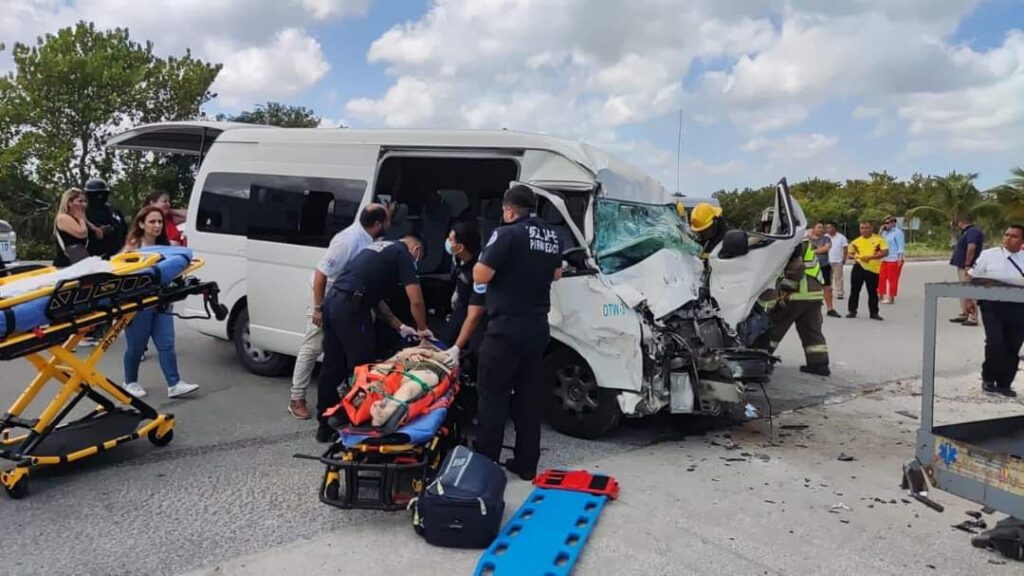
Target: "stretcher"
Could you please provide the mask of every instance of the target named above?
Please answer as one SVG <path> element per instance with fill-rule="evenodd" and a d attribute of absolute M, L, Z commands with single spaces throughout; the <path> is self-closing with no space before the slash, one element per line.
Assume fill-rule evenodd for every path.
<path fill-rule="evenodd" d="M 154 247 L 116 256 L 107 263 L 98 260 L 62 270 L 50 267 L 23 268 L 6 271 L 0 282 L 0 361 L 25 358 L 38 373 L 0 419 L 0 458 L 14 463 L 0 474 L 0 483 L 11 498 L 27 496 L 30 471 L 36 468 L 64 464 L 90 457 L 144 436 L 157 446 L 165 446 L 173 439 L 174 415 L 158 412 L 101 373 L 98 368 L 101 359 L 139 311 L 158 307 L 162 308 L 193 295 L 203 296 L 207 316 L 226 317 L 228 311 L 219 303 L 216 283 L 198 281 L 192 274 L 204 264 L 186 248 Z M 36 418 L 26 417 L 26 411 L 53 379 L 60 385 Z M 94 331 L 104 330 L 98 343 L 84 359 L 75 350 L 85 336 Z M 77 419 L 69 418 L 77 406 L 86 398 L 97 406 Z M 78 277 L 68 277 L 81 268 L 92 271 Z"/>
<path fill-rule="evenodd" d="M 455 446 L 463 442 L 463 431 L 470 417 L 458 398 L 462 376 L 458 367 L 453 368 L 430 392 L 419 399 L 428 399 L 428 404 L 414 404 L 412 412 L 405 404 L 382 424 L 375 426 L 359 418 L 362 413 L 368 414 L 365 396 L 357 406 L 350 401 L 359 397 L 359 377 L 366 378 L 369 366 L 359 366 L 355 371 L 357 382 L 346 396 L 350 403 L 345 406 L 355 418 L 342 417 L 349 422 L 338 427 L 338 438 L 319 456 L 296 454 L 296 458 L 317 460 L 326 466 L 319 488 L 319 500 L 326 504 L 343 509 L 365 509 L 391 511 L 405 509 L 433 478 L 447 453 Z"/>

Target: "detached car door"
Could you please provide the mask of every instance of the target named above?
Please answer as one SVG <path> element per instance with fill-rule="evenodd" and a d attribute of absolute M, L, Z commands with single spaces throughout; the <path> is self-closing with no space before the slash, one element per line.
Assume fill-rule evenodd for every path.
<path fill-rule="evenodd" d="M 782 179 L 777 185 L 770 223 L 766 222 L 767 231 L 748 231 L 751 247 L 747 254 L 725 259 L 721 255 L 721 243 L 710 255 L 710 283 L 711 295 L 718 303 L 724 320 L 733 328 L 749 316 L 760 294 L 773 286 L 796 246 L 805 236 L 807 221 L 802 209 L 790 193 L 786 180 Z"/>

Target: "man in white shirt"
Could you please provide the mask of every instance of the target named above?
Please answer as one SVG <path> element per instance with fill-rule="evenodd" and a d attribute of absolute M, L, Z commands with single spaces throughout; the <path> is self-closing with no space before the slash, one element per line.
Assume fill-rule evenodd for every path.
<path fill-rule="evenodd" d="M 980 300 L 979 305 L 986 335 L 984 362 L 982 368 L 982 387 L 985 392 L 999 394 L 1009 397 L 1018 396 L 1011 387 L 1019 366 L 1021 348 L 1024 343 L 1024 303 Z M 1003 233 L 1003 246 L 984 250 L 969 272 L 973 282 L 989 285 L 1006 285 L 1024 288 L 1024 253 L 1021 249 L 1024 238 L 1024 226 L 1012 225 Z"/>
<path fill-rule="evenodd" d="M 305 420 L 310 418 L 305 396 L 316 362 L 323 350 L 323 341 L 321 305 L 326 294 L 347 263 L 361 250 L 383 235 L 387 229 L 390 221 L 388 210 L 381 204 L 368 204 L 361 213 L 359 220 L 335 235 L 313 273 L 312 280 L 312 302 L 307 314 L 309 321 L 306 334 L 297 355 L 293 374 L 290 403 L 288 410 L 296 419 Z"/>
<path fill-rule="evenodd" d="M 829 251 L 829 259 L 831 270 L 831 286 L 826 289 L 826 301 L 831 302 L 833 292 L 839 300 L 844 299 L 844 267 L 847 257 L 849 241 L 842 233 L 838 232 L 838 228 L 836 222 L 829 222 L 827 225 L 827 235 L 831 240 L 831 247 Z"/>

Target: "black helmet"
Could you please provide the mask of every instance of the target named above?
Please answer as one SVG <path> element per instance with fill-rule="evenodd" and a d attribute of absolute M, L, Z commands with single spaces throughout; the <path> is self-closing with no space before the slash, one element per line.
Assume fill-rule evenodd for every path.
<path fill-rule="evenodd" d="M 109 193 L 109 188 L 104 180 L 98 178 L 94 178 L 87 181 L 84 187 L 84 191 L 88 194 L 91 194 L 104 192 Z"/>

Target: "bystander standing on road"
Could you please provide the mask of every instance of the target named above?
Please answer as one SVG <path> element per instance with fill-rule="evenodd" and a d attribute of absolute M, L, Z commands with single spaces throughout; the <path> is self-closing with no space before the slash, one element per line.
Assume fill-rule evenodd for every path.
<path fill-rule="evenodd" d="M 1011 389 L 1019 367 L 1021 346 L 1024 342 L 1024 303 L 982 300 L 978 302 L 985 330 L 985 357 L 982 369 L 982 387 L 985 392 L 1001 394 L 1008 397 L 1016 397 L 1017 393 Z M 1002 284 L 1024 287 L 1024 253 L 1021 249 L 1024 238 L 1024 226 L 1012 225 L 1004 232 L 1002 246 L 983 251 L 969 274 L 975 283 L 992 284 Z"/>
<path fill-rule="evenodd" d="M 859 224 L 860 235 L 850 243 L 849 249 L 850 255 L 855 261 L 851 274 L 851 296 L 848 303 L 848 311 L 847 318 L 856 318 L 858 311 L 860 294 L 862 287 L 866 287 L 867 291 L 870 318 L 874 320 L 883 320 L 879 313 L 877 288 L 882 259 L 888 254 L 888 245 L 882 237 L 874 233 L 873 225 L 869 222 L 865 221 Z"/>
<path fill-rule="evenodd" d="M 964 282 L 969 280 L 968 270 L 973 267 L 984 246 L 984 235 L 973 223 L 972 217 L 965 213 L 958 217 L 957 224 L 961 231 L 949 263 L 956 268 L 958 280 Z M 977 306 L 974 301 L 965 298 L 961 302 L 961 313 L 949 321 L 966 326 L 977 326 Z"/>
<path fill-rule="evenodd" d="M 77 188 L 70 188 L 63 193 L 54 222 L 53 232 L 55 245 L 55 252 L 52 265 L 59 268 L 67 267 L 89 256 L 88 246 L 92 237 L 102 239 L 103 230 L 89 222 L 86 217 L 86 208 L 87 202 L 84 192 Z"/>
<path fill-rule="evenodd" d="M 893 304 L 898 293 L 899 281 L 904 263 L 905 251 L 905 236 L 903 231 L 898 227 L 896 218 L 892 216 L 886 216 L 883 222 L 882 235 L 889 247 L 889 252 L 882 261 L 879 280 L 878 293 L 882 303 Z"/>
<path fill-rule="evenodd" d="M 831 286 L 825 288 L 826 301 L 831 302 L 833 295 L 841 301 L 845 296 L 844 281 L 844 269 L 847 259 L 849 242 L 845 235 L 838 231 L 838 225 L 834 222 L 829 222 L 826 228 L 826 232 L 830 239 L 831 243 L 829 254 L 829 260 L 831 272 Z"/>
<path fill-rule="evenodd" d="M 840 314 L 834 310 L 831 287 L 832 281 L 832 272 L 830 258 L 830 254 L 832 246 L 832 238 L 825 233 L 825 223 L 818 220 L 808 232 L 808 238 L 811 243 L 816 261 L 820 264 L 824 298 L 828 316 L 839 318 Z"/>

